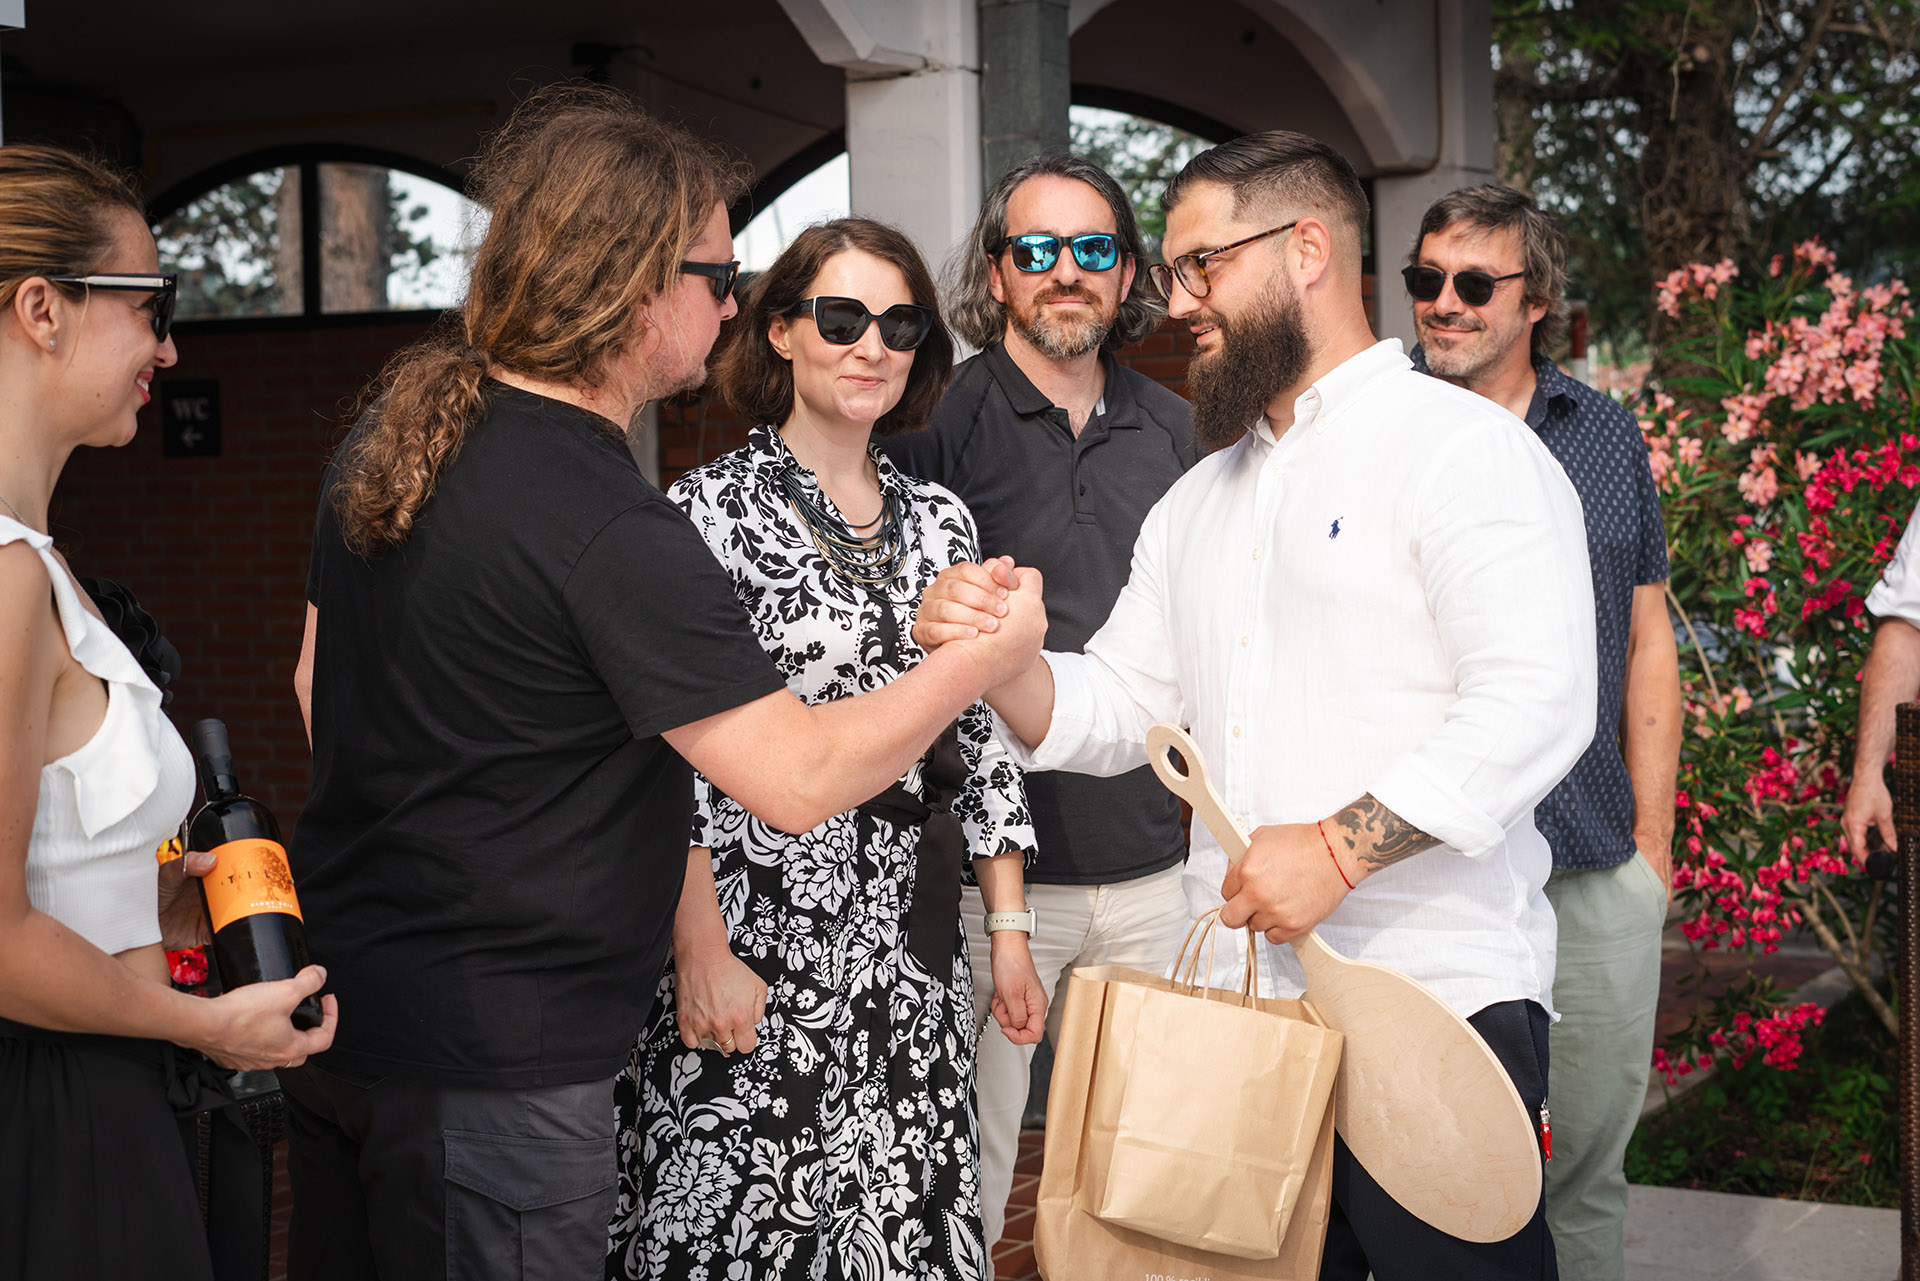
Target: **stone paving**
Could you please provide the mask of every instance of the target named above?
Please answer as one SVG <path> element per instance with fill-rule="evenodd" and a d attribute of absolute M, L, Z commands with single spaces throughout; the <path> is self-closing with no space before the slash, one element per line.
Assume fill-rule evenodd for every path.
<path fill-rule="evenodd" d="M 1630 1191 L 1626 1281 L 1897 1281 L 1899 1270 L 1899 1224 L 1897 1211 L 1780 1200 L 1678 1189 L 1634 1186 Z M 1040 1167 L 1041 1131 L 1024 1131 L 1005 1235 L 993 1252 L 997 1281 L 1039 1281 L 1031 1244 L 1033 1201 Z M 1099 1281 L 1094 1278 L 1055 1277 L 1051 1281 Z"/>

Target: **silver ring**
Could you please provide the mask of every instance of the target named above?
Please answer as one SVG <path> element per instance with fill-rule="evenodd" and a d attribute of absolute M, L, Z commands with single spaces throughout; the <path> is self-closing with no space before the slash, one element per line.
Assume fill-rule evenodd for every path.
<path fill-rule="evenodd" d="M 699 1043 L 702 1048 L 714 1051 L 724 1051 L 720 1043 L 707 1036 L 701 1036 Z"/>

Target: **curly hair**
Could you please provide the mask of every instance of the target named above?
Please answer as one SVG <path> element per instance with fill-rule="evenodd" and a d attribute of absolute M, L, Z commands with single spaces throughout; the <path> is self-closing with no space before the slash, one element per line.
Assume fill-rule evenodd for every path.
<path fill-rule="evenodd" d="M 542 381 L 592 388 L 632 336 L 634 308 L 677 282 L 678 267 L 718 206 L 731 203 L 746 190 L 744 170 L 694 134 L 651 117 L 627 95 L 609 87 L 568 84 L 541 89 L 523 101 L 479 156 L 468 190 L 491 214 L 458 319 L 395 356 L 359 399 L 356 427 L 343 448 L 331 497 L 348 547 L 365 558 L 404 543 L 437 481 L 484 408 L 483 384 L 493 366 Z"/>
<path fill-rule="evenodd" d="M 1545 305 L 1547 313 L 1532 326 L 1530 351 L 1542 354 L 1555 352 L 1567 338 L 1569 323 L 1566 297 L 1568 239 L 1558 219 L 1540 208 L 1527 192 L 1488 183 L 1452 192 L 1435 201 L 1425 212 L 1408 255 L 1408 265 L 1416 266 L 1425 238 L 1462 222 L 1481 231 L 1515 230 L 1521 246 L 1526 306 Z"/>
<path fill-rule="evenodd" d="M 954 331 L 974 347 L 984 348 L 1004 339 L 1007 309 L 991 294 L 989 268 L 1003 249 L 1007 236 L 1007 210 L 1014 191 L 1031 177 L 1052 176 L 1083 181 L 1101 195 L 1112 211 L 1120 252 L 1143 266 L 1145 249 L 1130 199 L 1109 172 L 1088 160 L 1062 152 L 1049 152 L 1026 158 L 1002 175 L 985 198 L 977 221 L 949 267 L 950 319 Z M 1159 298 L 1145 269 L 1140 269 L 1101 347 L 1110 352 L 1151 332 L 1164 316 L 1164 302 Z"/>

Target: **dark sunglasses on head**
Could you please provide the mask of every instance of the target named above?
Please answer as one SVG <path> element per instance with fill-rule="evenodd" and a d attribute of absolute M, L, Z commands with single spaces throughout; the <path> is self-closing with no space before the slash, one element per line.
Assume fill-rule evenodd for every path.
<path fill-rule="evenodd" d="M 1403 269 L 1406 288 L 1413 299 L 1431 303 L 1439 298 L 1448 279 L 1452 280 L 1455 293 L 1461 302 L 1469 306 L 1483 306 L 1491 300 L 1498 283 L 1524 277 L 1524 271 L 1496 277 L 1484 271 L 1472 270 L 1451 273 L 1427 266 L 1409 266 Z"/>
<path fill-rule="evenodd" d="M 708 277 L 716 302 L 724 302 L 733 290 L 741 265 L 738 260 L 726 262 L 710 262 L 684 261 L 678 266 L 681 273 Z"/>
<path fill-rule="evenodd" d="M 101 290 L 149 292 L 155 294 L 150 303 L 150 320 L 156 341 L 164 342 L 168 336 L 177 298 L 177 276 L 171 274 L 97 273 L 84 275 L 53 275 L 46 278 L 53 283 Z"/>
<path fill-rule="evenodd" d="M 822 339 L 833 345 L 852 345 L 860 339 L 872 322 L 878 323 L 881 340 L 887 348 L 897 351 L 909 351 L 918 347 L 931 332 L 935 319 L 933 309 L 913 303 L 898 304 L 877 315 L 872 314 L 860 300 L 835 296 L 818 296 L 797 302 L 786 315 L 810 314 Z"/>
<path fill-rule="evenodd" d="M 1062 244 L 1062 238 L 1047 234 L 1026 234 L 1006 237 L 1001 246 L 1011 248 L 1013 264 L 1017 270 L 1026 273 L 1041 273 L 1051 270 L 1058 260 Z M 1117 264 L 1120 252 L 1116 237 L 1106 233 L 1089 233 L 1069 238 L 1065 243 L 1079 267 L 1087 271 L 1100 272 L 1110 270 Z"/>

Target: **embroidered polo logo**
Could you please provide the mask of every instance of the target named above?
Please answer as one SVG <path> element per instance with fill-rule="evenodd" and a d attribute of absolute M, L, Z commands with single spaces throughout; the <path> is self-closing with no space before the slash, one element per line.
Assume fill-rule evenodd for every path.
<path fill-rule="evenodd" d="M 1332 523 L 1328 537 L 1330 540 L 1338 537 L 1340 533 L 1341 521 L 1345 518 L 1335 518 Z"/>

